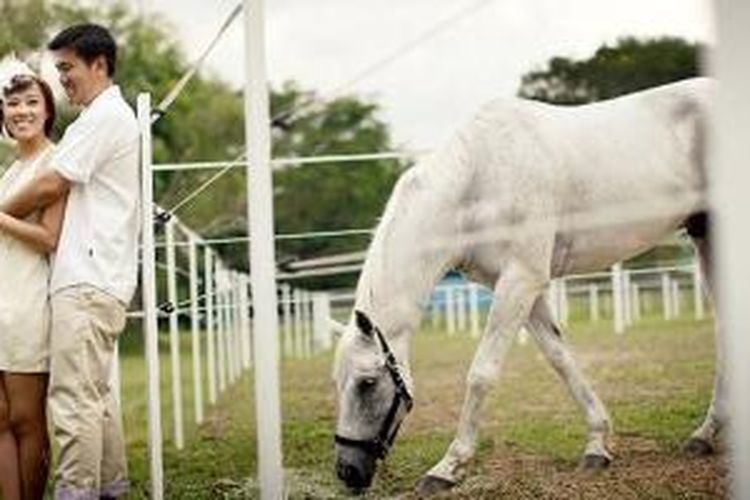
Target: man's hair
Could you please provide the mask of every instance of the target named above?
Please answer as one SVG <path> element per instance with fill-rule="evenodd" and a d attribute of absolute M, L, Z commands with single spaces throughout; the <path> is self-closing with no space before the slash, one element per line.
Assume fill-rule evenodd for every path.
<path fill-rule="evenodd" d="M 89 23 L 84 23 L 71 26 L 58 33 L 49 43 L 47 48 L 53 51 L 65 49 L 72 50 L 89 65 L 93 63 L 96 58 L 102 56 L 106 59 L 108 76 L 112 77 L 115 73 L 117 50 L 116 43 L 108 30 L 100 25 Z"/>
<path fill-rule="evenodd" d="M 56 118 L 56 108 L 53 94 L 50 87 L 45 81 L 38 77 L 24 74 L 15 76 L 10 80 L 9 84 L 2 89 L 2 94 L 0 94 L 0 102 L 7 99 L 11 96 L 25 91 L 36 84 L 42 95 L 45 104 L 45 108 L 48 115 L 44 124 L 44 133 L 49 139 L 52 135 L 53 129 Z M 3 123 L 5 118 L 3 114 L 2 107 L 0 107 L 0 123 Z M 5 130 L 10 138 L 14 137 L 9 131 Z"/>

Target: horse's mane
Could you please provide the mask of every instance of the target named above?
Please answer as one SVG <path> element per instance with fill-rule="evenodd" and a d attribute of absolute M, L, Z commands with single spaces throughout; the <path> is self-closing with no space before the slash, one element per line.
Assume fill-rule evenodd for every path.
<path fill-rule="evenodd" d="M 462 167 L 457 164 L 465 161 L 463 150 L 463 138 L 458 136 L 439 151 L 423 159 L 405 171 L 398 180 L 375 230 L 370 244 L 357 288 L 356 305 L 370 311 L 381 308 L 384 301 L 392 301 L 396 297 L 377 297 L 374 291 L 379 284 L 396 279 L 403 279 L 404 274 L 409 272 L 408 284 L 422 289 L 430 285 L 434 278 L 427 268 L 415 273 L 415 269 L 395 269 L 393 260 L 399 252 L 418 251 L 419 245 L 430 244 L 429 238 L 437 238 L 429 232 L 438 224 L 431 224 L 430 217 L 438 217 L 437 209 L 445 200 L 446 191 L 442 186 L 443 182 L 451 184 L 450 192 L 454 190 L 455 184 L 452 180 Z M 400 224 L 405 218 L 415 222 L 412 232 L 403 235 Z"/>
<path fill-rule="evenodd" d="M 415 175 L 416 166 L 412 166 L 403 173 L 397 182 L 391 196 L 388 201 L 385 209 L 379 220 L 369 245 L 364 264 L 357 288 L 357 307 L 374 308 L 373 284 L 388 278 L 388 257 L 387 253 L 388 243 L 392 238 L 397 215 L 407 203 L 409 199 L 413 198 L 414 186 L 408 179 Z"/>

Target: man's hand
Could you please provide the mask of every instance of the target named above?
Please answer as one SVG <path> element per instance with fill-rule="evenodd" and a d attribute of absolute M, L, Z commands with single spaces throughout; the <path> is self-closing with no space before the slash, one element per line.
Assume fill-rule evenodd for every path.
<path fill-rule="evenodd" d="M 67 194 L 72 183 L 54 170 L 45 170 L 37 176 L 17 193 L 0 205 L 0 211 L 8 214 L 16 218 L 23 219 L 33 213 L 43 209 L 57 201 Z"/>

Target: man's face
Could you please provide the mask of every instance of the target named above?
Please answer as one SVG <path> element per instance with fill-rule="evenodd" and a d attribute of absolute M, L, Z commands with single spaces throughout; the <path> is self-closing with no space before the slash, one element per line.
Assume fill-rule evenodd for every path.
<path fill-rule="evenodd" d="M 103 63 L 102 58 L 95 60 L 89 65 L 71 49 L 62 49 L 53 52 L 56 67 L 59 73 L 60 82 L 64 89 L 70 103 L 74 105 L 79 105 L 86 106 L 92 101 L 96 94 L 102 70 L 101 66 Z M 104 69 L 106 75 L 106 66 Z"/>

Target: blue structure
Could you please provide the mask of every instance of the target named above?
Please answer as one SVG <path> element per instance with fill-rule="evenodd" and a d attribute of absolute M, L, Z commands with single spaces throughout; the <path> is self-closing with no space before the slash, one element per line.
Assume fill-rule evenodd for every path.
<path fill-rule="evenodd" d="M 429 309 L 445 312 L 446 304 L 446 300 L 443 287 L 456 287 L 455 291 L 456 295 L 463 294 L 463 303 L 468 305 L 470 300 L 468 286 L 471 282 L 467 280 L 464 276 L 455 271 L 450 271 L 439 283 L 433 290 L 427 305 Z M 492 302 L 493 295 L 491 290 L 482 285 L 478 285 L 478 301 L 480 313 L 486 312 L 489 308 Z"/>

